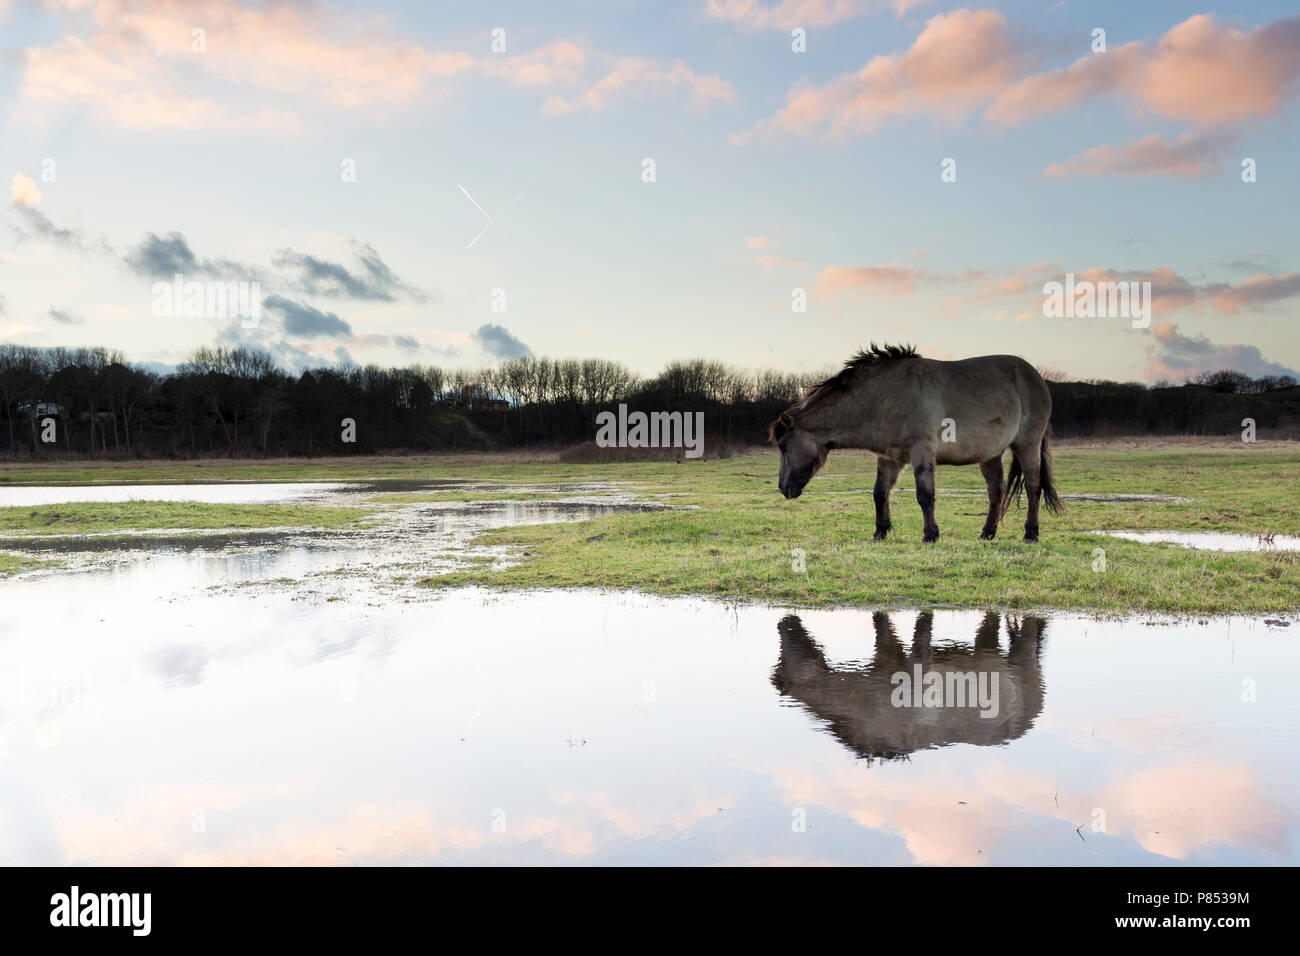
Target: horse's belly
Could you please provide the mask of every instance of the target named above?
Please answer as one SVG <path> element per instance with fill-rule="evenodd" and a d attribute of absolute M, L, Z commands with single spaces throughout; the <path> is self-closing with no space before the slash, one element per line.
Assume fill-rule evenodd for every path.
<path fill-rule="evenodd" d="M 968 425 L 964 430 L 959 422 L 946 436 L 942 431 L 936 449 L 936 461 L 940 464 L 958 465 L 977 464 L 1000 456 L 1014 439 L 1018 424 L 1000 419 L 978 425 Z"/>

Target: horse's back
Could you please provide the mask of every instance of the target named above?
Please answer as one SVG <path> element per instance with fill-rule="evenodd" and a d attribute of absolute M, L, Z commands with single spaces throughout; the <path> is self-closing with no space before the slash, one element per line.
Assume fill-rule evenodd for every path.
<path fill-rule="evenodd" d="M 925 408 L 924 417 L 930 419 L 936 415 L 952 420 L 955 426 L 955 440 L 941 441 L 937 450 L 940 464 L 970 464 L 1000 455 L 1009 445 L 1040 435 L 1050 417 L 1051 399 L 1045 383 L 1035 368 L 1022 358 L 1014 355 L 990 355 L 954 361 L 920 359 L 913 372 L 918 406 Z"/>

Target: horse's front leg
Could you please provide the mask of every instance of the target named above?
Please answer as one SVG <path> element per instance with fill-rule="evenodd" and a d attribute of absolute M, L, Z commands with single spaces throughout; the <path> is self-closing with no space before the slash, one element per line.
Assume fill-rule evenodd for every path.
<path fill-rule="evenodd" d="M 981 472 L 986 480 L 989 505 L 988 514 L 980 536 L 981 540 L 990 540 L 994 538 L 998 528 L 1002 498 L 1004 497 L 1006 487 L 1003 472 L 1002 460 L 1000 456 L 979 464 Z"/>
<path fill-rule="evenodd" d="M 881 457 L 877 459 L 877 475 L 873 493 L 876 519 L 875 532 L 873 536 L 874 540 L 884 540 L 892 525 L 890 514 L 890 495 L 898 479 L 902 466 L 895 461 Z"/>
<path fill-rule="evenodd" d="M 923 542 L 935 542 L 939 537 L 939 531 L 935 517 L 935 449 L 928 445 L 918 445 L 913 447 L 910 458 L 914 474 L 917 501 L 923 513 L 924 523 Z"/>

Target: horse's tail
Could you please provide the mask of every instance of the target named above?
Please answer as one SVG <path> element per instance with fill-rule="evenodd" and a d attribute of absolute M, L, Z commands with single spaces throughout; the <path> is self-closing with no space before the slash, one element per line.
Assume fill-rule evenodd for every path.
<path fill-rule="evenodd" d="M 1053 467 L 1049 441 L 1050 433 L 1050 423 L 1045 431 L 1041 442 L 1040 459 L 1040 481 L 1044 502 L 1053 515 L 1059 515 L 1064 509 L 1064 503 L 1058 492 L 1053 479 Z"/>
<path fill-rule="evenodd" d="M 1064 503 L 1059 494 L 1054 481 L 1049 439 L 1050 424 L 1042 436 L 1040 447 L 1040 486 L 1045 504 L 1054 515 L 1064 510 Z M 1013 455 L 1000 508 L 1000 518 L 1004 519 L 1013 501 L 1018 503 L 1025 486 L 1025 477 L 1018 458 Z"/>

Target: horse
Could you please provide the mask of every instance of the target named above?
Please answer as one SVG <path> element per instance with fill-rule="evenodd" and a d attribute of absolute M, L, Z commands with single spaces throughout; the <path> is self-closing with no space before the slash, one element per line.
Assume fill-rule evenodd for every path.
<path fill-rule="evenodd" d="M 888 612 L 874 612 L 875 652 L 870 664 L 833 667 L 797 615 L 787 615 L 777 624 L 781 650 L 771 678 L 776 689 L 825 723 L 828 730 L 857 756 L 871 760 L 895 760 L 915 752 L 959 743 L 994 747 L 1025 735 L 1043 710 L 1045 688 L 1038 658 L 1048 622 L 1041 617 L 1005 615 L 1008 649 L 1000 648 L 1001 616 L 987 611 L 976 629 L 972 646 L 942 644 L 932 647 L 933 614 L 927 611 L 917 615 L 909 651 L 903 648 Z M 941 688 L 965 686 L 965 700 L 945 692 L 937 706 L 915 706 L 917 670 L 923 674 L 922 685 L 937 680 Z M 995 711 L 981 708 L 976 687 L 992 690 Z"/>
<path fill-rule="evenodd" d="M 889 497 L 904 466 L 912 466 L 917 500 L 924 517 L 923 542 L 936 542 L 940 533 L 935 518 L 935 466 L 978 464 L 987 484 L 989 507 L 980 539 L 993 539 L 1012 502 L 1027 491 L 1028 505 L 1023 540 L 1038 541 L 1040 497 L 1055 515 L 1064 507 L 1055 485 L 1049 443 L 1052 398 L 1043 377 L 1024 359 L 1010 355 L 993 355 L 954 361 L 923 359 L 912 346 L 874 346 L 849 359 L 841 371 L 813 387 L 800 402 L 787 409 L 769 426 L 769 438 L 781 451 L 778 487 L 787 500 L 798 498 L 834 448 L 867 449 L 877 455 L 877 472 L 873 495 L 876 514 L 874 540 L 883 540 L 891 529 Z M 1002 458 L 1009 447 L 1014 457 L 1005 481 Z"/>

